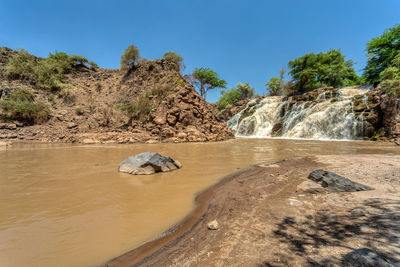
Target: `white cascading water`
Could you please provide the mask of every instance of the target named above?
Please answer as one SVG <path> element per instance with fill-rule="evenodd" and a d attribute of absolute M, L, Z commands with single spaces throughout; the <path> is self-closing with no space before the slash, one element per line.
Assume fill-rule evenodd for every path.
<path fill-rule="evenodd" d="M 310 101 L 299 103 L 294 103 L 289 110 L 290 100 L 282 101 L 282 97 L 276 96 L 266 97 L 258 103 L 254 100 L 250 101 L 245 108 L 228 121 L 228 127 L 235 132 L 235 136 L 240 137 L 273 137 L 273 131 L 274 125 L 280 124 L 280 130 L 279 137 L 294 138 L 327 139 L 339 139 L 350 140 L 357 139 L 363 131 L 363 115 L 356 116 L 354 112 L 353 102 L 355 95 L 365 95 L 369 90 L 356 88 L 343 88 L 339 90 L 339 96 L 332 102 L 332 92 L 324 93 L 320 94 L 315 101 Z M 367 95 L 362 100 L 367 102 Z"/>

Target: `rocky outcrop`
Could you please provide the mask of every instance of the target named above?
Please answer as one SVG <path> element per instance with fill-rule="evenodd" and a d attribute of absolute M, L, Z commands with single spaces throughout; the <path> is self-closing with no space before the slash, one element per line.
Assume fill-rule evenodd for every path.
<path fill-rule="evenodd" d="M 207 103 L 176 69 L 176 65 L 164 59 L 159 59 L 142 62 L 128 70 L 92 68 L 78 68 L 65 75 L 65 83 L 71 85 L 56 92 L 39 89 L 26 80 L 15 80 L 7 79 L 0 67 L 0 99 L 6 98 L 13 89 L 24 88 L 33 91 L 36 99 L 48 105 L 51 111 L 50 119 L 42 124 L 32 125 L 23 125 L 13 130 L 0 127 L 0 139 L 12 139 L 16 141 L 64 142 L 81 143 L 85 140 L 92 139 L 94 143 L 185 142 L 221 141 L 233 137 L 231 131 L 227 128 L 225 122 L 216 120 L 217 108 L 215 104 Z M 3 47 L 0 51 L 0 65 L 4 65 L 15 51 Z M 130 104 L 131 113 L 116 108 L 121 104 Z"/>
<path fill-rule="evenodd" d="M 385 132 L 394 139 L 394 142 L 398 145 L 400 145 L 400 99 L 388 96 L 384 96 L 382 100 L 380 107 L 382 111 L 382 115 L 383 119 L 382 123 L 384 128 Z"/>
<path fill-rule="evenodd" d="M 146 175 L 153 174 L 157 172 L 165 172 L 175 170 L 181 168 L 182 164 L 170 157 L 161 156 L 160 154 L 156 153 L 145 152 L 140 154 L 130 157 L 121 162 L 119 166 L 119 172 L 123 172 L 135 175 Z"/>
<path fill-rule="evenodd" d="M 322 169 L 318 169 L 311 172 L 308 177 L 311 180 L 318 183 L 323 187 L 327 189 L 332 192 L 353 192 L 369 190 L 373 190 L 373 188 L 365 185 L 354 182 L 349 179 L 336 174 L 332 172 L 323 170 Z"/>

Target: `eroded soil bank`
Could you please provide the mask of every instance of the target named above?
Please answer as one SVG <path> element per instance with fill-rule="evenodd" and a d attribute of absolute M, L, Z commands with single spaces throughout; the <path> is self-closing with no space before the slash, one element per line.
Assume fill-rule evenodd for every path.
<path fill-rule="evenodd" d="M 198 195 L 196 199 L 197 207 L 184 221 L 160 239 L 149 243 L 108 262 L 105 266 L 298 266 L 339 264 L 345 254 L 359 248 L 368 248 L 376 250 L 398 264 L 400 260 L 399 238 L 400 234 L 399 218 L 400 214 L 400 156 L 391 154 L 384 155 L 348 155 L 316 156 L 292 159 L 274 163 L 256 165 L 244 171 L 228 176 L 216 185 Z M 351 193 L 313 193 L 305 192 L 308 173 L 317 168 L 333 171 L 357 182 L 372 186 L 376 190 Z M 209 230 L 206 224 L 216 219 L 219 224 L 219 230 Z"/>

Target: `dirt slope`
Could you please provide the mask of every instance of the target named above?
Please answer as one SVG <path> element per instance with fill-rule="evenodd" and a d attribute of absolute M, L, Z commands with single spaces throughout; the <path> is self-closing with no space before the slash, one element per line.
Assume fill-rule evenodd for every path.
<path fill-rule="evenodd" d="M 66 75 L 65 82 L 71 85 L 56 92 L 51 92 L 38 88 L 29 81 L 17 80 L 9 80 L 0 69 L 0 99 L 6 99 L 10 91 L 20 88 L 33 90 L 37 100 L 43 101 L 51 107 L 51 116 L 48 121 L 38 125 L 28 125 L 27 123 L 14 121 L 0 122 L 0 141 L 29 141 L 56 142 L 111 143 L 159 142 L 220 141 L 231 137 L 230 131 L 225 127 L 225 123 L 216 121 L 217 107 L 213 104 L 207 103 L 181 75 L 174 64 L 162 59 L 157 59 L 140 63 L 134 68 L 128 71 L 116 69 L 105 69 L 89 67 L 81 67 Z M 133 119 L 129 118 L 126 113 L 116 108 L 118 104 L 130 102 L 142 107 L 143 113 Z M 13 51 L 2 47 L 0 55 L 0 65 L 5 65 Z"/>

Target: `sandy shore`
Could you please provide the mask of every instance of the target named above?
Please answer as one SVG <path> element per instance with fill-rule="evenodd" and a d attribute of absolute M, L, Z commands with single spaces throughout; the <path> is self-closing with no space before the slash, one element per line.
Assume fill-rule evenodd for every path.
<path fill-rule="evenodd" d="M 400 263 L 400 156 L 392 155 L 335 155 L 293 159 L 269 164 L 260 164 L 226 177 L 217 184 L 196 196 L 196 208 L 181 222 L 165 233 L 160 238 L 107 262 L 104 266 L 305 266 L 310 265 L 314 266 L 339 264 L 344 255 L 358 248 L 371 248 L 383 254 L 394 262 Z M 310 181 L 306 178 L 310 172 L 318 168 L 333 171 L 357 182 L 372 186 L 376 190 L 350 193 L 310 192 Z M 219 225 L 218 230 L 209 230 L 207 224 L 216 219 Z"/>

